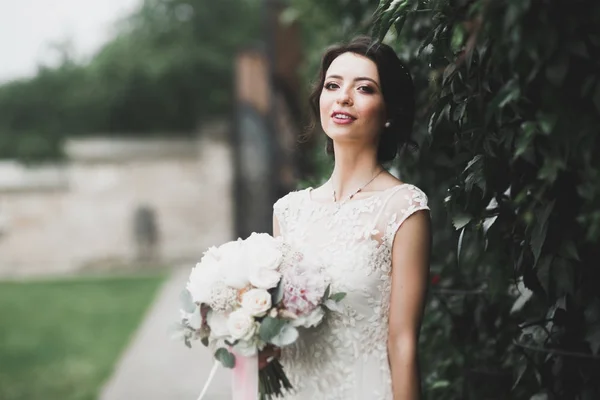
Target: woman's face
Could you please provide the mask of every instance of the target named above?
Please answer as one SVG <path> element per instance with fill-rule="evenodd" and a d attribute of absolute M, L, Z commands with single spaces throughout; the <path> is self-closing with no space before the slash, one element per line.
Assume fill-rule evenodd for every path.
<path fill-rule="evenodd" d="M 376 145 L 379 134 L 383 128 L 385 121 L 385 105 L 376 64 L 368 58 L 348 52 L 342 54 L 333 60 L 326 73 L 324 84 L 320 97 L 320 117 L 322 128 L 331 139 L 337 142 L 363 142 L 370 145 Z"/>

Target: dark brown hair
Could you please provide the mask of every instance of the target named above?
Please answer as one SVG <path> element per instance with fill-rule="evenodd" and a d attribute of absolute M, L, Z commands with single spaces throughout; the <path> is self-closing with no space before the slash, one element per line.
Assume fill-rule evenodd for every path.
<path fill-rule="evenodd" d="M 393 49 L 389 46 L 366 36 L 358 36 L 347 43 L 335 45 L 327 49 L 322 59 L 318 79 L 309 97 L 310 106 L 312 117 L 312 129 L 319 122 L 320 118 L 319 102 L 328 69 L 332 62 L 340 55 L 349 52 L 366 57 L 376 64 L 380 80 L 386 111 L 387 119 L 392 124 L 383 130 L 380 136 L 377 157 L 380 164 L 392 161 L 403 147 L 408 144 L 413 144 L 410 138 L 415 115 L 415 91 L 412 79 L 407 67 L 402 63 Z M 327 137 L 327 154 L 333 154 L 333 141 Z"/>

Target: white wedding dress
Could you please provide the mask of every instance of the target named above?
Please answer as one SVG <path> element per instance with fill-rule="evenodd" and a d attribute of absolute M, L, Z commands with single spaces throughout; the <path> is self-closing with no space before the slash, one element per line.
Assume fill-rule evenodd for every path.
<path fill-rule="evenodd" d="M 346 292 L 347 296 L 341 303 L 345 309 L 343 315 L 332 313 L 330 318 L 315 330 L 302 332 L 300 339 L 294 345 L 283 349 L 281 360 L 286 373 L 295 389 L 294 395 L 286 395 L 285 399 L 308 400 L 392 400 L 392 393 L 387 348 L 388 317 L 391 282 L 391 250 L 396 231 L 405 220 L 416 211 L 428 209 L 426 195 L 414 185 L 401 184 L 369 197 L 350 200 L 341 205 L 316 201 L 311 196 L 312 188 L 292 192 L 277 201 L 274 206 L 274 212 L 279 222 L 281 235 L 298 250 L 317 259 L 324 265 L 332 285 L 332 292 Z"/>

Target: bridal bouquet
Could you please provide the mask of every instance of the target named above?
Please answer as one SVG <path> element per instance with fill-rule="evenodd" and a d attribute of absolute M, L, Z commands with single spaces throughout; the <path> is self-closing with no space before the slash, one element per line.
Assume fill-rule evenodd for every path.
<path fill-rule="evenodd" d="M 192 270 L 183 295 L 184 302 L 179 329 L 180 336 L 189 348 L 192 340 L 199 340 L 205 345 L 214 349 L 214 356 L 223 366 L 234 369 L 234 399 L 236 390 L 245 393 L 237 394 L 237 398 L 269 399 L 293 388 L 277 358 L 259 372 L 257 354 L 267 346 L 284 347 L 293 344 L 300 334 L 298 328 L 309 328 L 317 326 L 323 321 L 327 310 L 340 311 L 338 302 L 344 298 L 344 293 L 331 294 L 329 285 L 318 264 L 309 260 L 304 254 L 295 251 L 280 238 L 274 238 L 270 235 L 254 233 L 244 240 L 240 239 L 207 250 L 201 260 Z M 204 395 L 214 372 L 214 368 L 200 397 Z"/>

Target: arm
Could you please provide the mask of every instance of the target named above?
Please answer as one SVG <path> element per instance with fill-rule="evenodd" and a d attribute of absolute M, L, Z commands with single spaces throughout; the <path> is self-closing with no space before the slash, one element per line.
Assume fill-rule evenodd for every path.
<path fill-rule="evenodd" d="M 407 219 L 398 230 L 394 239 L 392 251 L 392 282 L 389 317 L 388 349 L 394 400 L 419 400 L 421 396 L 418 357 L 418 339 L 427 288 L 429 269 L 430 237 L 430 220 L 428 211 L 418 211 Z"/>

